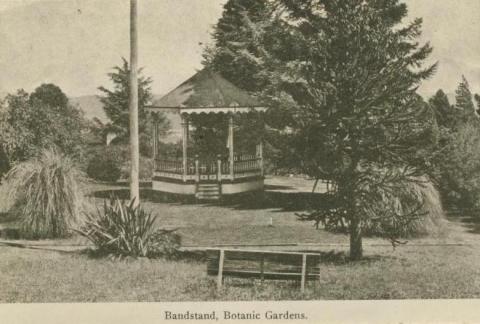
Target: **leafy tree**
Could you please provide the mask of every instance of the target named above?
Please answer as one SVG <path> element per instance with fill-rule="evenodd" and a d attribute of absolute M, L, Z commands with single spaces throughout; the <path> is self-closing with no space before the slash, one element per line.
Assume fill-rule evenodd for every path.
<path fill-rule="evenodd" d="M 105 113 L 112 123 L 102 126 L 104 133 L 112 132 L 117 134 L 116 143 L 127 143 L 129 136 L 129 66 L 126 60 L 122 58 L 123 63 L 122 66 L 115 66 L 112 73 L 107 74 L 113 83 L 113 91 L 102 86 L 98 88 L 103 94 L 100 100 L 103 104 Z M 151 103 L 152 95 L 150 85 L 153 79 L 139 76 L 139 120 L 140 150 L 145 155 L 149 155 L 151 148 L 150 143 L 152 134 L 151 129 L 151 124 L 147 117 L 145 106 Z M 159 124 L 159 132 L 167 133 L 170 124 L 164 114 L 158 114 Z"/>
<path fill-rule="evenodd" d="M 434 73 L 436 65 L 422 68 L 423 63 L 432 50 L 429 44 L 419 46 L 416 40 L 420 35 L 422 20 L 417 19 L 405 26 L 398 25 L 407 14 L 407 6 L 396 0 L 274 0 L 269 20 L 256 23 L 245 14 L 244 23 L 256 34 L 256 49 L 239 51 L 239 55 L 254 56 L 269 80 L 261 95 L 274 107 L 286 107 L 293 115 L 290 132 L 297 139 L 296 156 L 304 171 L 317 179 L 331 179 L 337 186 L 333 207 L 323 215 L 332 221 L 343 220 L 347 223 L 350 236 L 350 255 L 352 259 L 362 258 L 362 237 L 366 226 L 373 221 L 383 224 L 385 231 L 378 234 L 391 238 L 393 242 L 398 241 L 399 227 L 421 216 L 419 212 L 423 203 L 418 195 L 409 197 L 410 191 L 405 189 L 426 172 L 416 159 L 416 147 L 431 131 L 433 122 L 424 105 L 419 105 L 416 89 L 422 81 Z M 387 197 L 382 208 L 375 208 L 378 197 Z M 408 201 L 399 213 L 394 201 Z"/>
<path fill-rule="evenodd" d="M 33 104 L 36 100 L 52 108 L 58 108 L 59 110 L 63 110 L 68 108 L 68 102 L 69 102 L 68 98 L 59 87 L 53 84 L 43 84 L 36 88 L 34 92 L 30 96 L 30 102 Z"/>
<path fill-rule="evenodd" d="M 56 85 L 42 85 L 31 95 L 21 89 L 15 94 L 6 96 L 6 103 L 0 113 L 0 141 L 10 164 L 14 164 L 36 156 L 41 149 L 55 146 L 65 154 L 78 156 L 83 142 L 83 133 L 86 124 L 81 111 L 65 102 L 66 97 Z"/>

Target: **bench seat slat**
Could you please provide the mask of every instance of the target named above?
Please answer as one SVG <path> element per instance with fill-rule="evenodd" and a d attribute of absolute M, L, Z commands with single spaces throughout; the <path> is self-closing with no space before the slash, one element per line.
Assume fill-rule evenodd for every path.
<path fill-rule="evenodd" d="M 301 280 L 301 273 L 274 272 L 264 272 L 263 275 L 264 279 L 271 280 L 293 280 L 293 279 L 297 280 Z M 224 269 L 223 276 L 227 276 L 241 278 L 261 278 L 261 273 L 256 271 L 242 270 L 228 270 Z M 318 279 L 318 274 L 310 273 L 305 277 L 310 280 L 314 280 Z M 207 274 L 212 275 L 217 275 L 219 271 L 212 271 Z"/>

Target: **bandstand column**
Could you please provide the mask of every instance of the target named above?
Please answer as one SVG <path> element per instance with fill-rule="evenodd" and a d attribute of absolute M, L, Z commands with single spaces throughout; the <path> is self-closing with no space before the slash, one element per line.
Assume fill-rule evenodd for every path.
<path fill-rule="evenodd" d="M 229 114 L 229 135 L 228 137 L 229 141 L 228 145 L 229 147 L 229 154 L 230 172 L 230 176 L 231 180 L 234 180 L 234 127 L 233 114 Z"/>
<path fill-rule="evenodd" d="M 184 183 L 187 179 L 187 175 L 188 169 L 187 171 L 188 161 L 187 151 L 188 141 L 188 128 L 189 124 L 187 115 L 182 115 L 181 117 L 182 131 L 183 129 L 182 136 L 182 148 L 183 176 Z"/>
<path fill-rule="evenodd" d="M 154 173 L 156 170 L 156 162 L 158 154 L 158 123 L 155 119 L 153 126 L 153 159 Z"/>
<path fill-rule="evenodd" d="M 260 161 L 260 165 L 261 175 L 262 177 L 264 174 L 264 170 L 263 153 L 263 139 L 257 146 L 257 157 L 258 157 Z"/>

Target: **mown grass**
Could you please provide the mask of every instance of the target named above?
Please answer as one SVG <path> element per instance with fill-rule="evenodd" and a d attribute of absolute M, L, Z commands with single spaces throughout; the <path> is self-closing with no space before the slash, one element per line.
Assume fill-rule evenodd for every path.
<path fill-rule="evenodd" d="M 114 260 L 103 258 L 96 258 L 81 252 L 62 253 L 53 251 L 24 249 L 0 245 L 0 302 L 114 302 L 137 301 L 276 300 L 313 299 L 348 299 L 480 298 L 480 250 L 477 244 L 479 231 L 472 230 L 470 221 L 461 222 L 456 218 L 448 226 L 448 236 L 416 239 L 394 250 L 384 241 L 373 238 L 365 239 L 365 260 L 353 263 L 346 261 L 347 246 L 336 246 L 332 258 L 322 263 L 320 281 L 309 282 L 305 294 L 301 294 L 296 282 L 246 280 L 227 278 L 225 289 L 217 293 L 215 278 L 206 276 L 206 261 L 193 258 L 173 261 L 141 259 Z M 145 199 L 145 207 L 158 214 L 158 224 L 164 227 L 177 228 L 183 236 L 184 245 L 243 244 L 314 243 L 322 244 L 347 243 L 348 237 L 316 230 L 310 223 L 299 222 L 293 213 L 301 207 L 297 203 L 302 196 L 289 197 L 278 192 L 266 197 L 266 201 L 247 204 L 232 201 L 217 205 L 166 200 L 161 202 Z M 46 240 L 34 243 L 38 245 L 78 243 L 77 237 L 66 240 L 56 241 Z M 335 247 L 325 246 L 308 246 L 311 251 L 328 252 Z M 444 243 L 461 243 L 458 245 L 435 245 Z M 297 247 L 277 247 L 277 249 L 291 249 Z M 110 190 L 111 186 L 100 189 Z M 269 226 L 271 218 L 274 226 Z"/>
<path fill-rule="evenodd" d="M 309 282 L 305 294 L 301 294 L 296 282 L 251 280 L 226 278 L 226 287 L 220 292 L 216 291 L 215 278 L 206 276 L 206 264 L 202 261 L 173 261 L 141 259 L 127 259 L 121 260 L 99 259 L 80 253 L 67 253 L 0 247 L 0 275 L 1 281 L 0 302 L 87 302 L 160 301 L 253 300 L 337 299 L 363 299 L 480 298 L 480 253 L 476 247 L 466 246 L 405 246 L 394 251 L 384 247 L 370 247 L 365 261 L 349 263 L 340 258 L 336 262 L 322 263 L 320 282 Z"/>

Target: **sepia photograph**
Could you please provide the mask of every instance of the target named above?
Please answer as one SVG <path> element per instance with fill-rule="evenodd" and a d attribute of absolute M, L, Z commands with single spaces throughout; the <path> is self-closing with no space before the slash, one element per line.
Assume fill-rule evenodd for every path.
<path fill-rule="evenodd" d="M 0 0 L 0 301 L 1 305 L 135 303 L 158 303 L 157 321 L 312 321 L 316 303 L 309 304 L 310 311 L 287 302 L 369 301 L 376 305 L 386 301 L 476 300 L 480 295 L 480 1 L 473 0 Z M 214 308 L 224 302 L 267 302 L 284 308 Z M 165 303 L 184 306 L 164 308 Z"/>

